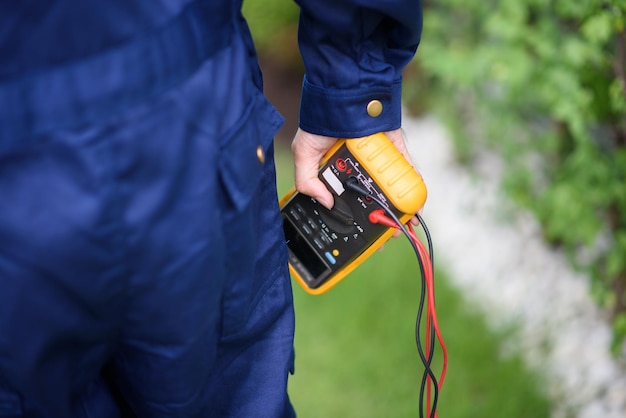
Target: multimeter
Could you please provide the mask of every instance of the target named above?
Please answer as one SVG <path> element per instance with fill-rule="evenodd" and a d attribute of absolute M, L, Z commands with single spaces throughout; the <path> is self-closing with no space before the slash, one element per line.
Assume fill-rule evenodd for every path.
<path fill-rule="evenodd" d="M 383 132 L 369 136 L 355 139 L 341 139 L 326 153 L 320 164 L 319 177 L 333 195 L 335 204 L 331 210 L 326 209 L 314 199 L 298 192 L 293 188 L 280 202 L 284 231 L 289 253 L 289 268 L 292 275 L 309 294 L 320 294 L 329 290 L 366 259 L 394 234 L 394 228 L 369 221 L 370 213 L 380 209 L 379 203 L 385 205 L 404 224 L 422 208 L 426 200 L 427 190 L 422 178 Z M 360 190 L 366 190 L 368 194 L 360 193 L 347 186 L 351 182 L 358 182 Z"/>

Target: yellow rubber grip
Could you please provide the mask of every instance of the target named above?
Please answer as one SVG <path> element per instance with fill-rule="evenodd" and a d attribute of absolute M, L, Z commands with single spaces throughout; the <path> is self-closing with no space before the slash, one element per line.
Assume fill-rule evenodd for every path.
<path fill-rule="evenodd" d="M 379 133 L 362 138 L 345 140 L 347 147 L 368 172 L 373 179 L 393 205 L 397 209 L 405 214 L 416 214 L 425 203 L 427 196 L 427 190 L 422 178 L 385 134 Z"/>

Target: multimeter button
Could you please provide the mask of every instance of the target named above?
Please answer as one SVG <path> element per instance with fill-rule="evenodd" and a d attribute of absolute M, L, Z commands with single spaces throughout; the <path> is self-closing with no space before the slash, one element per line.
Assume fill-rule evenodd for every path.
<path fill-rule="evenodd" d="M 327 237 L 322 234 L 318 236 L 318 240 L 319 238 L 323 243 L 328 244 L 331 242 Z"/>
<path fill-rule="evenodd" d="M 367 112 L 370 117 L 377 117 L 381 114 L 383 110 L 383 106 L 381 102 L 378 100 L 373 100 L 368 103 L 367 108 Z"/>
<path fill-rule="evenodd" d="M 295 205 L 297 211 L 299 211 L 297 212 L 304 216 L 305 214 L 305 210 L 298 204 Z"/>
<path fill-rule="evenodd" d="M 311 228 L 312 230 L 316 230 L 317 228 L 317 226 L 314 221 L 310 218 L 307 219 L 307 223 Z"/>
<path fill-rule="evenodd" d="M 302 224 L 301 227 L 304 232 L 308 235 L 311 235 L 312 233 L 311 229 L 306 225 L 304 224 Z"/>
<path fill-rule="evenodd" d="M 300 220 L 300 216 L 297 212 L 296 210 L 292 209 L 291 208 L 290 212 L 289 212 L 293 219 L 297 221 Z"/>
<path fill-rule="evenodd" d="M 336 260 L 330 252 L 325 252 L 325 254 L 324 254 L 328 261 L 332 264 L 336 264 Z"/>
<path fill-rule="evenodd" d="M 324 246 L 318 239 L 314 239 L 313 241 L 316 247 L 321 250 L 322 248 L 323 250 Z"/>

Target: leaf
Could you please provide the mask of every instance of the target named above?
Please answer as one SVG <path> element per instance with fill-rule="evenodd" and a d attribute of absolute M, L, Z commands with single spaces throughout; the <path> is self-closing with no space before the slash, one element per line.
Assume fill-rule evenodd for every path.
<path fill-rule="evenodd" d="M 581 30 L 584 36 L 589 40 L 599 45 L 608 42 L 612 35 L 613 31 L 613 27 L 612 16 L 608 13 L 604 11 L 601 11 L 592 16 L 582 25 Z"/>

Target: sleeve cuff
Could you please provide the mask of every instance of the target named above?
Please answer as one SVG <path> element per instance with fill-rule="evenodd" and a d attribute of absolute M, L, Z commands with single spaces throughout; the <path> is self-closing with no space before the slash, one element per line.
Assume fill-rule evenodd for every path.
<path fill-rule="evenodd" d="M 314 134 L 340 138 L 355 138 L 400 128 L 401 124 L 401 104 L 402 82 L 398 80 L 389 86 L 380 86 L 346 90 L 338 89 L 326 89 L 310 84 L 305 76 L 303 83 L 300 110 L 300 128 Z"/>

